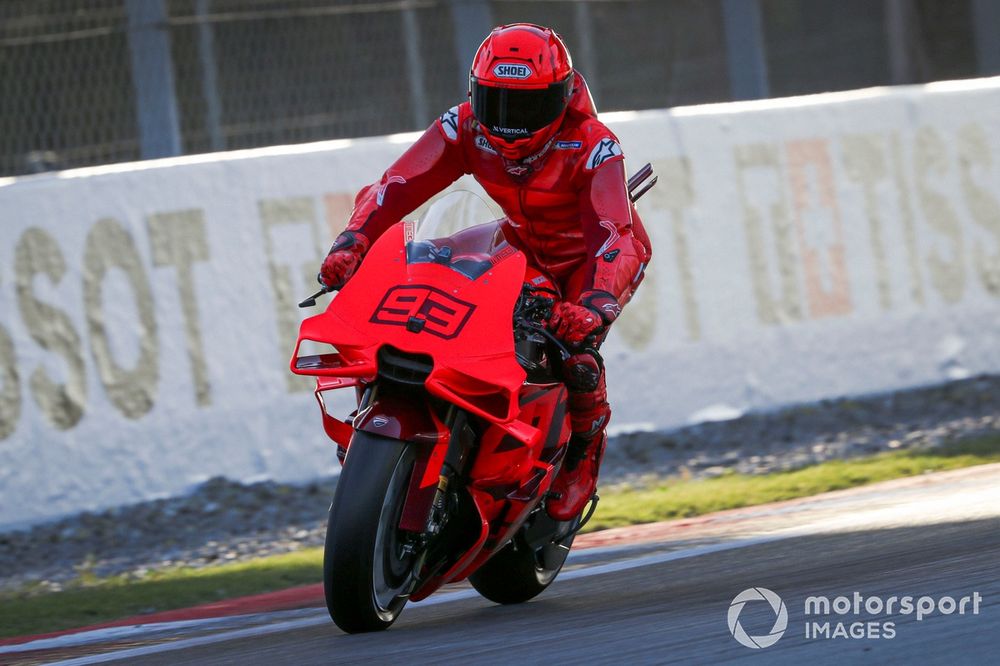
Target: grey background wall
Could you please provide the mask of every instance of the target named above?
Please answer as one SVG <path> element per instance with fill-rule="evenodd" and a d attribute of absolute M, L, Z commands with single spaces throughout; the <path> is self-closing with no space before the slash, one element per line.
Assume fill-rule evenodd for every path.
<path fill-rule="evenodd" d="M 664 108 L 681 105 L 1000 74 L 1000 4 L 991 0 L 74 0 L 6 0 L 0 4 L 0 176 L 153 157 L 392 133 L 419 129 L 465 96 L 467 69 L 476 46 L 494 24 L 529 21 L 552 25 L 564 36 L 603 111 Z"/>

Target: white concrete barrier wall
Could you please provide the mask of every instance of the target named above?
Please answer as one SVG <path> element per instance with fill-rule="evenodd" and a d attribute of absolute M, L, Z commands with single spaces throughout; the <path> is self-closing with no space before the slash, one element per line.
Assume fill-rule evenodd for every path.
<path fill-rule="evenodd" d="M 802 401 L 896 389 L 1000 370 L 1000 79 L 608 116 L 634 169 L 651 160 L 661 182 L 639 205 L 656 252 L 647 280 L 606 344 L 615 427 L 667 427 Z M 356 190 L 376 178 L 414 136 L 317 144 L 72 171 L 0 183 L 0 530 L 65 514 L 180 493 L 215 474 L 237 479 L 303 480 L 337 470 L 306 381 L 289 376 L 286 368 L 300 313 L 294 304 L 314 289 L 314 273 L 331 239 L 344 223 Z"/>

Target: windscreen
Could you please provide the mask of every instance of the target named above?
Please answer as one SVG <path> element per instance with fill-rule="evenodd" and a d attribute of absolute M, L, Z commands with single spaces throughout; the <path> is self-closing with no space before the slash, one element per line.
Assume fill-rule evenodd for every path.
<path fill-rule="evenodd" d="M 504 237 L 495 213 L 482 197 L 467 191 L 457 191 L 445 195 L 434 202 L 420 218 L 414 239 L 406 244 L 407 264 L 435 263 L 449 268 L 473 280 L 478 278 L 491 268 L 502 254 L 513 250 Z"/>

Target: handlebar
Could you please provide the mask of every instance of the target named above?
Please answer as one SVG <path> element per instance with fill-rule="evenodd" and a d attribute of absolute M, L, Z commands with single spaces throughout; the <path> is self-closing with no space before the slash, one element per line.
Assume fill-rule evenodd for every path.
<path fill-rule="evenodd" d="M 524 318 L 518 318 L 517 324 L 526 329 L 539 333 L 556 346 L 559 351 L 561 358 L 564 360 L 568 359 L 572 354 L 562 341 L 555 336 L 544 326 Z"/>

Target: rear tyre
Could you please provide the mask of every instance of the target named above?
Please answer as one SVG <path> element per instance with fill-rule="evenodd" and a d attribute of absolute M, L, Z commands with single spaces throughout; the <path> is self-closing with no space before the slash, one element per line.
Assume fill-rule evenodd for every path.
<path fill-rule="evenodd" d="M 499 604 L 516 604 L 532 599 L 546 589 L 555 579 L 566 560 L 575 536 L 574 530 L 579 521 L 559 522 L 553 520 L 542 510 L 538 510 L 527 525 L 521 528 L 512 540 L 470 576 L 470 583 L 484 597 Z M 541 539 L 537 537 L 539 533 L 543 535 Z"/>
<path fill-rule="evenodd" d="M 333 621 L 345 632 L 356 633 L 387 629 L 397 618 L 407 601 L 415 555 L 403 549 L 406 534 L 398 526 L 414 462 L 413 447 L 404 442 L 361 432 L 355 432 L 338 482 L 329 516 L 324 555 L 324 585 L 327 608 Z"/>

